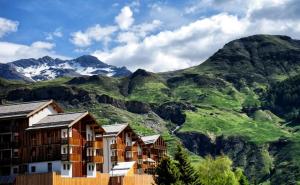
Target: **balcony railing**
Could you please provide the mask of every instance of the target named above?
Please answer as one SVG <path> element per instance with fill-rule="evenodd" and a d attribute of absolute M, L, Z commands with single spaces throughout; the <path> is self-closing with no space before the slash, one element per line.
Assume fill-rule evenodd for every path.
<path fill-rule="evenodd" d="M 68 144 L 71 145 L 80 145 L 80 139 L 66 138 L 61 138 L 61 144 L 64 145 Z"/>
<path fill-rule="evenodd" d="M 87 141 L 86 146 L 88 147 L 99 148 L 103 148 L 103 142 L 99 141 Z"/>
<path fill-rule="evenodd" d="M 0 149 L 8 149 L 12 148 L 11 142 L 1 142 L 0 145 Z"/>
<path fill-rule="evenodd" d="M 78 154 L 61 154 L 61 160 L 64 161 L 80 161 L 80 155 Z"/>
<path fill-rule="evenodd" d="M 118 161 L 118 157 L 116 156 L 111 156 L 111 161 L 113 162 Z"/>
<path fill-rule="evenodd" d="M 111 144 L 111 149 L 117 149 L 117 144 Z"/>
<path fill-rule="evenodd" d="M 132 146 L 126 146 L 125 149 L 127 151 L 132 151 Z"/>
<path fill-rule="evenodd" d="M 103 163 L 103 156 L 87 156 L 87 162 L 99 163 Z"/>
<path fill-rule="evenodd" d="M 10 165 L 12 161 L 12 159 L 10 158 L 2 158 L 4 159 L 0 159 L 0 165 Z"/>
<path fill-rule="evenodd" d="M 133 161 L 133 157 L 131 156 L 129 156 L 124 158 L 126 159 L 124 160 L 129 161 Z"/>
<path fill-rule="evenodd" d="M 141 154 L 139 155 L 138 153 L 138 159 L 143 159 L 143 155 Z"/>

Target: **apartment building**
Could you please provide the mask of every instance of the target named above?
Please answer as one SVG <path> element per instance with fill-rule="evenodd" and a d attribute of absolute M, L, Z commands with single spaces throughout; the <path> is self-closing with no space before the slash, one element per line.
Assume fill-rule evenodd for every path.
<path fill-rule="evenodd" d="M 26 173 L 41 173 L 55 171 L 60 172 L 62 176 L 69 177 L 82 177 L 80 176 L 94 177 L 97 170 L 102 172 L 103 160 L 103 137 L 104 130 L 100 127 L 92 116 L 88 112 L 68 113 L 63 113 L 62 109 L 53 101 L 49 101 L 33 102 L 4 105 L 0 106 L 0 139 L 1 143 L 0 150 L 0 175 L 2 176 Z"/>
<path fill-rule="evenodd" d="M 147 157 L 143 159 L 143 166 L 144 172 L 150 174 L 154 174 L 155 168 L 156 166 L 160 161 L 167 153 L 167 149 L 166 151 L 167 146 L 165 142 L 161 136 L 159 135 L 150 135 L 152 136 L 147 136 L 141 137 L 141 141 L 142 140 L 144 144 L 143 149 L 143 155 Z"/>
<path fill-rule="evenodd" d="M 104 129 L 105 133 L 103 137 L 103 143 L 104 149 L 103 147 L 104 164 L 103 168 L 105 173 L 109 173 L 112 169 L 116 165 L 121 162 L 130 162 L 134 161 L 133 159 L 134 155 L 134 151 L 133 151 L 135 140 L 136 142 L 139 138 L 139 137 L 132 129 L 128 124 L 115 124 L 111 125 L 103 125 L 102 128 Z"/>
<path fill-rule="evenodd" d="M 12 103 L 4 105 L 0 105 L 0 176 L 14 176 L 20 174 L 27 174 L 57 172 L 64 177 L 96 177 L 97 172 L 104 173 L 109 173 L 111 177 L 120 177 L 135 174 L 152 173 L 155 167 L 163 155 L 166 155 L 166 145 L 160 135 L 142 137 L 138 136 L 128 124 L 99 125 L 90 113 L 86 112 L 78 112 L 64 113 L 63 109 L 56 103 L 52 100 L 46 101 L 16 103 Z"/>

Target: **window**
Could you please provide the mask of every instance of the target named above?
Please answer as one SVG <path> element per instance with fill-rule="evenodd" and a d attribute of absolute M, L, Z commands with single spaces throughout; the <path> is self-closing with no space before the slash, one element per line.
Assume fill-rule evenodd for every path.
<path fill-rule="evenodd" d="M 52 172 L 52 163 L 48 163 L 48 172 Z"/>
<path fill-rule="evenodd" d="M 13 152 L 13 157 L 18 157 L 19 155 L 19 150 L 18 149 L 14 149 Z"/>
<path fill-rule="evenodd" d="M 72 137 L 72 128 L 68 129 L 63 129 L 61 131 L 61 138 L 68 138 L 68 131 L 69 129 L 69 137 Z"/>
<path fill-rule="evenodd" d="M 14 168 L 13 169 L 13 174 L 18 174 L 18 168 L 16 167 Z"/>
<path fill-rule="evenodd" d="M 34 173 L 36 172 L 36 167 L 35 166 L 31 166 L 31 172 Z"/>
<path fill-rule="evenodd" d="M 94 171 L 94 166 L 95 165 L 91 164 L 89 165 L 88 166 L 88 170 L 90 171 Z"/>
<path fill-rule="evenodd" d="M 70 170 L 70 164 L 68 164 L 64 163 L 63 166 L 63 170 Z"/>

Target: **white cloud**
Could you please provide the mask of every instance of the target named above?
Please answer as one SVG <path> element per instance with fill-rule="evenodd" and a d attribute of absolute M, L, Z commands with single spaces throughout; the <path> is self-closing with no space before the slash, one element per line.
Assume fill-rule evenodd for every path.
<path fill-rule="evenodd" d="M 122 8 L 120 14 L 115 17 L 115 21 L 118 25 L 121 28 L 119 29 L 125 30 L 129 29 L 129 28 L 133 23 L 134 22 L 133 13 L 130 8 L 129 6 L 126 6 Z"/>
<path fill-rule="evenodd" d="M 56 46 L 55 45 L 51 43 L 40 41 L 36 41 L 38 42 L 35 42 L 30 45 L 26 45 L 13 43 L 7 42 L 0 42 L 0 61 L 1 63 L 5 63 L 13 61 L 20 59 L 29 58 L 37 58 L 45 56 L 50 56 L 56 58 L 67 59 L 68 57 L 56 54 L 52 49 Z"/>
<path fill-rule="evenodd" d="M 151 71 L 158 72 L 180 69 L 200 64 L 225 44 L 230 41 L 241 37 L 256 34 L 287 34 L 290 36 L 300 38 L 300 19 L 287 20 L 262 18 L 260 19 L 252 19 L 247 8 L 247 12 L 242 16 L 235 14 L 225 13 L 221 13 L 204 18 L 201 18 L 191 23 L 172 30 L 161 31 L 156 34 L 150 34 L 143 37 L 138 37 L 137 34 L 127 33 L 118 38 L 126 44 L 117 46 L 108 51 L 100 50 L 91 53 L 100 59 L 110 64 L 121 66 L 126 65 L 132 70 L 139 68 L 144 68 Z M 252 11 L 266 7 L 267 5 L 263 4 L 255 5 L 251 5 Z M 140 38 L 138 41 L 134 38 Z"/>
<path fill-rule="evenodd" d="M 46 33 L 46 40 L 52 40 L 56 37 L 59 38 L 63 37 L 63 32 L 62 34 L 61 28 L 56 28 L 54 32 Z"/>
<path fill-rule="evenodd" d="M 75 46 L 80 47 L 86 47 L 90 46 L 93 42 L 96 42 L 103 41 L 105 45 L 111 40 L 111 36 L 117 29 L 117 27 L 113 26 L 102 27 L 98 24 L 96 25 L 88 28 L 84 31 L 78 31 L 71 34 L 71 41 Z"/>
<path fill-rule="evenodd" d="M 44 49 L 49 50 L 54 48 L 55 46 L 55 44 L 48 42 L 41 41 L 37 41 L 33 43 L 32 42 L 31 47 L 39 49 Z"/>
<path fill-rule="evenodd" d="M 0 38 L 4 36 L 6 34 L 12 32 L 16 32 L 19 24 L 17 21 L 14 21 L 0 17 Z"/>

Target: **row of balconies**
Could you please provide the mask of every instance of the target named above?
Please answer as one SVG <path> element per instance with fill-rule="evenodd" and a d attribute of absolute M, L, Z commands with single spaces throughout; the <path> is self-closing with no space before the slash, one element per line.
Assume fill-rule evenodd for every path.
<path fill-rule="evenodd" d="M 0 142 L 0 149 L 9 149 L 18 148 L 19 146 L 19 142 L 15 141 L 11 141 L 13 142 Z"/>

